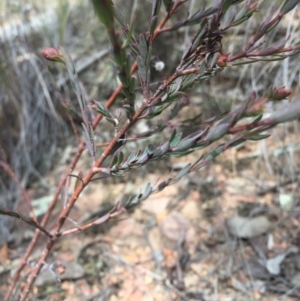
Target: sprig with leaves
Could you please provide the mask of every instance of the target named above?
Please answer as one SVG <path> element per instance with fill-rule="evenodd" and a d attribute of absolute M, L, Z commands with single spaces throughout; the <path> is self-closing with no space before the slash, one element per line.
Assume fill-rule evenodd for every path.
<path fill-rule="evenodd" d="M 222 40 L 231 29 L 242 24 L 257 12 L 258 6 L 256 2 L 239 0 L 221 0 L 209 7 L 203 7 L 191 15 L 172 23 L 173 16 L 184 7 L 185 0 L 153 0 L 152 8 L 146 32 L 135 34 L 133 23 L 129 24 L 111 0 L 92 0 L 96 12 L 101 22 L 105 27 L 111 44 L 113 57 L 121 84 L 112 95 L 105 106 L 97 100 L 90 103 L 85 98 L 73 62 L 63 49 L 47 48 L 42 52 L 45 58 L 65 65 L 79 104 L 80 114 L 83 121 L 82 139 L 68 171 L 58 187 L 46 217 L 40 225 L 31 219 L 16 213 L 3 210 L 0 213 L 20 218 L 38 229 L 32 243 L 29 247 L 4 300 L 8 301 L 20 274 L 42 230 L 50 238 L 39 259 L 34 266 L 23 289 L 20 300 L 24 301 L 27 297 L 35 279 L 41 270 L 59 237 L 105 222 L 146 199 L 152 194 L 174 184 L 187 175 L 210 163 L 219 155 L 228 149 L 248 140 L 266 139 L 269 135 L 266 131 L 280 123 L 299 118 L 300 112 L 300 100 L 294 101 L 281 110 L 274 113 L 268 118 L 263 117 L 264 109 L 267 102 L 286 98 L 292 92 L 284 88 L 278 88 L 260 97 L 253 93 L 237 108 L 221 116 L 212 116 L 209 121 L 199 118 L 188 121 L 183 120 L 181 124 L 192 124 L 196 126 L 195 132 L 185 138 L 174 126 L 168 139 L 157 146 L 149 145 L 143 151 L 137 150 L 127 156 L 118 150 L 126 141 L 128 132 L 142 119 L 153 119 L 169 109 L 168 119 L 156 127 L 162 129 L 170 126 L 169 121 L 180 112 L 184 105 L 189 105 L 186 101 L 190 89 L 208 80 L 229 67 L 266 60 L 271 61 L 280 60 L 299 53 L 299 45 L 285 47 L 286 39 L 264 48 L 261 40 L 279 24 L 283 16 L 292 10 L 299 2 L 294 0 L 284 0 L 277 14 L 272 11 L 263 21 L 247 45 L 235 53 L 229 53 L 224 49 Z M 124 175 L 133 168 L 138 168 L 154 160 L 160 160 L 167 156 L 183 156 L 217 142 L 223 140 L 195 162 L 189 164 L 176 174 L 172 173 L 169 177 L 157 185 L 148 184 L 144 190 L 123 204 L 119 203 L 109 213 L 93 222 L 67 230 L 61 230 L 70 212 L 83 190 L 97 173 L 104 173 L 111 176 Z M 158 35 L 178 30 L 187 26 L 194 29 L 194 34 L 173 71 L 156 87 L 151 85 L 150 67 L 155 51 L 153 41 Z M 86 147 L 94 161 L 88 170 L 78 175 L 74 193 L 67 199 L 54 227 L 50 233 L 45 227 L 59 195 L 66 185 L 66 180 Z M 103 115 L 114 126 L 115 134 L 97 159 L 94 132 Z M 108 109 L 119 93 L 123 94 L 122 107 L 114 112 Z M 225 18 L 232 5 L 238 5 L 240 11 L 224 23 Z M 103 163 L 110 155 L 114 155 L 109 167 L 103 167 Z M 100 114 L 92 121 L 89 112 L 91 108 Z M 121 109 L 125 111 L 127 120 L 121 125 Z M 142 99 L 141 105 L 137 106 L 136 99 L 142 95 Z M 149 137 L 157 129 L 146 133 Z M 252 116 L 251 121 L 244 119 Z M 162 11 L 165 15 L 160 19 Z M 121 33 L 117 28 L 121 25 Z M 182 12 L 182 16 L 188 15 Z"/>

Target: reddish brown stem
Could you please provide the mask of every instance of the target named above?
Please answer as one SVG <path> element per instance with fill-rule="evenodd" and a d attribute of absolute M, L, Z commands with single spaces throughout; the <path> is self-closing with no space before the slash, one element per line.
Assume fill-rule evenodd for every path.
<path fill-rule="evenodd" d="M 271 126 L 270 122 L 266 119 L 255 123 L 246 124 L 234 127 L 229 130 L 229 134 L 236 134 L 236 133 L 248 130 L 256 129 L 260 127 L 269 127 Z"/>

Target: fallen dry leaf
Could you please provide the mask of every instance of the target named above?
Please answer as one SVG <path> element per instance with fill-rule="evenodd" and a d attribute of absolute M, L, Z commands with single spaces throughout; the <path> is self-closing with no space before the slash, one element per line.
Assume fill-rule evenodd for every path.
<path fill-rule="evenodd" d="M 267 260 L 266 265 L 266 267 L 269 273 L 273 275 L 279 275 L 281 271 L 280 264 L 281 266 L 281 264 L 289 254 L 294 253 L 296 253 L 300 250 L 296 247 L 291 247 L 290 249 L 285 252 Z"/>

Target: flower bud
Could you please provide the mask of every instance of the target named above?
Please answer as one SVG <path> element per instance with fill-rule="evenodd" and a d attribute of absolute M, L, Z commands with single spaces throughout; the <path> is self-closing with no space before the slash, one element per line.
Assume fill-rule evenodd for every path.
<path fill-rule="evenodd" d="M 258 6 L 258 2 L 250 4 L 249 9 L 251 11 L 252 11 L 256 10 Z"/>
<path fill-rule="evenodd" d="M 227 66 L 228 54 L 223 54 L 218 58 L 217 63 L 217 64 L 219 67 L 223 67 Z"/>
<path fill-rule="evenodd" d="M 276 88 L 272 89 L 268 96 L 269 96 L 270 99 L 275 100 L 280 100 L 284 99 L 289 96 L 292 92 L 292 90 L 288 89 L 284 88 L 286 87 L 282 87 L 280 88 Z"/>
<path fill-rule="evenodd" d="M 42 50 L 42 54 L 45 58 L 46 59 L 50 61 L 59 62 L 61 63 L 66 64 L 66 60 L 63 52 L 60 50 L 56 48 L 51 47 L 47 47 Z"/>

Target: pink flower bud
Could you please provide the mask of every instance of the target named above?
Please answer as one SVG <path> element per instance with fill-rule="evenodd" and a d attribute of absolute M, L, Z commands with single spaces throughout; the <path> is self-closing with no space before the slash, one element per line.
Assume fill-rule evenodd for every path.
<path fill-rule="evenodd" d="M 42 54 L 45 58 L 46 59 L 50 61 L 59 62 L 66 64 L 65 56 L 64 55 L 62 51 L 56 48 L 51 47 L 47 47 L 42 50 Z"/>
<path fill-rule="evenodd" d="M 275 100 L 280 100 L 284 99 L 289 96 L 292 92 L 292 90 L 288 89 L 284 88 L 286 87 L 282 87 L 280 88 L 276 88 L 272 89 L 268 96 L 272 99 Z"/>
<path fill-rule="evenodd" d="M 258 2 L 250 4 L 249 9 L 249 10 L 253 11 L 257 9 L 258 5 Z"/>
<path fill-rule="evenodd" d="M 223 54 L 218 58 L 217 63 L 217 64 L 219 67 L 223 67 L 227 66 L 227 62 L 228 58 L 229 55 L 227 54 Z"/>

